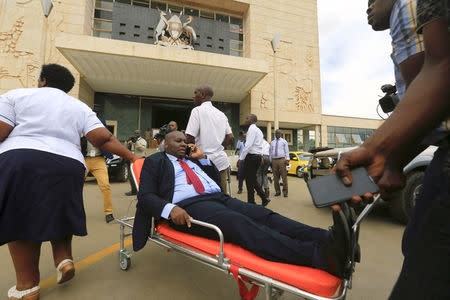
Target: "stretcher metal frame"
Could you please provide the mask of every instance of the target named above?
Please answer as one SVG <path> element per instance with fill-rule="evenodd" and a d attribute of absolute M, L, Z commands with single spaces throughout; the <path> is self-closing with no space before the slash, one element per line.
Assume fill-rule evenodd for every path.
<path fill-rule="evenodd" d="M 220 243 L 220 248 L 219 255 L 211 255 L 205 254 L 201 250 L 198 252 L 165 239 L 165 236 L 157 231 L 154 218 L 152 218 L 150 235 L 148 239 L 149 241 L 197 261 L 214 269 L 233 275 L 230 269 L 232 264 L 229 259 L 225 256 L 224 250 L 224 238 L 220 228 L 212 224 L 193 219 L 191 219 L 191 223 L 206 227 L 214 230 L 218 235 Z M 340 289 L 335 296 L 329 298 L 315 295 L 288 284 L 247 269 L 239 266 L 239 276 L 245 276 L 250 280 L 251 284 L 255 284 L 265 290 L 266 300 L 278 300 L 285 291 L 306 299 L 321 300 L 345 300 L 348 289 L 351 289 L 352 283 L 352 275 L 347 279 L 343 279 Z M 133 228 L 132 222 L 135 217 L 126 217 L 121 219 L 114 220 L 120 224 L 120 248 L 118 252 L 119 256 L 119 265 L 122 270 L 126 271 L 130 267 L 132 254 L 126 249 L 124 240 L 132 234 L 125 232 L 126 228 Z M 355 269 L 355 264 L 356 248 L 358 244 L 359 227 L 361 222 L 371 211 L 380 198 L 379 194 L 372 204 L 367 205 L 357 218 L 352 228 L 353 231 L 351 244 L 352 246 L 350 264 L 351 274 Z M 130 167 L 133 180 L 138 189 L 137 181 L 131 163 Z"/>

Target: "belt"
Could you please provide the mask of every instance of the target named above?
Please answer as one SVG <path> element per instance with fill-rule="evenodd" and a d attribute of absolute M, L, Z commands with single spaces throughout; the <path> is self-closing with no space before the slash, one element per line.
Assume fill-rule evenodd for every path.
<path fill-rule="evenodd" d="M 286 157 L 281 157 L 277 158 L 272 158 L 272 160 L 286 159 L 284 158 Z"/>

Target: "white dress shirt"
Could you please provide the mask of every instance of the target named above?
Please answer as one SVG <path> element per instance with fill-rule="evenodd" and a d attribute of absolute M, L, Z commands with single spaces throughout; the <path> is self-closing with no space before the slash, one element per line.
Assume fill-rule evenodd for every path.
<path fill-rule="evenodd" d="M 283 158 L 283 156 L 286 160 L 290 160 L 289 153 L 289 148 L 288 144 L 286 140 L 280 137 L 279 139 L 276 139 L 271 142 L 270 147 L 270 160 L 278 158 Z"/>
<path fill-rule="evenodd" d="M 240 160 L 244 160 L 248 153 L 249 154 L 255 154 L 262 155 L 263 149 L 263 134 L 261 130 L 254 124 L 251 124 L 247 132 L 245 146 L 241 153 L 240 154 Z"/>
<path fill-rule="evenodd" d="M 175 204 L 183 200 L 194 197 L 200 195 L 195 189 L 193 185 L 187 183 L 187 177 L 186 173 L 180 164 L 175 156 L 166 153 L 174 168 L 175 179 L 174 184 L 174 194 L 172 200 L 172 202 L 165 205 L 161 214 L 162 218 L 169 219 L 170 217 L 170 213 L 173 208 Z M 184 158 L 183 159 L 187 164 L 195 173 L 199 178 L 203 185 L 205 189 L 204 194 L 210 194 L 220 192 L 221 190 L 214 180 L 209 177 L 198 165 L 191 161 Z M 199 162 L 203 165 L 211 165 L 209 159 L 200 159 Z"/>
<path fill-rule="evenodd" d="M 270 144 L 265 140 L 263 140 L 262 149 L 262 155 L 266 155 L 269 156 L 270 154 Z"/>
<path fill-rule="evenodd" d="M 98 128 L 104 127 L 96 115 L 88 106 L 77 99 L 68 95 L 64 92 L 55 88 L 43 87 L 45 88 L 29 88 L 12 90 L 0 96 L 0 121 L 4 122 L 14 127 L 9 135 L 0 145 L 0 153 L 15 149 L 33 149 L 47 152 L 72 158 L 77 160 L 84 164 L 84 158 L 81 152 L 80 141 L 80 135 L 85 135 L 91 131 Z"/>
<path fill-rule="evenodd" d="M 194 108 L 191 113 L 185 133 L 195 137 L 195 144 L 199 146 L 203 153 L 207 155 L 209 159 L 213 162 L 220 172 L 221 171 L 227 169 L 230 165 L 230 163 L 227 155 L 223 150 L 222 142 L 224 141 L 226 135 L 232 133 L 228 120 L 224 113 L 219 110 L 212 105 L 211 101 L 206 101 L 199 106 Z"/>

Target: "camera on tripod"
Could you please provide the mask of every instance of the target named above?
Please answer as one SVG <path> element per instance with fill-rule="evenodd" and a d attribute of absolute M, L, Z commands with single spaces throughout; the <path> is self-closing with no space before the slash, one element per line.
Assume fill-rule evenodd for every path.
<path fill-rule="evenodd" d="M 379 101 L 379 103 L 384 113 L 388 113 L 393 111 L 398 103 L 399 102 L 399 98 L 397 94 L 397 90 L 395 85 L 387 84 L 381 86 L 381 89 L 384 94 L 385 92 L 385 96 L 382 97 Z"/>

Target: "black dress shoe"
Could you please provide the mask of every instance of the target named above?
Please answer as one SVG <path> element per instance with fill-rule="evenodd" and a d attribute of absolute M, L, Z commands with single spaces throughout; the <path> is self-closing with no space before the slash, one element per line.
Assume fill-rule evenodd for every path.
<path fill-rule="evenodd" d="M 282 194 L 280 192 L 276 192 L 274 196 L 280 196 Z"/>
<path fill-rule="evenodd" d="M 241 189 L 239 190 L 238 190 L 237 194 L 242 194 L 242 189 Z"/>
<path fill-rule="evenodd" d="M 114 221 L 114 217 L 113 214 L 109 214 L 105 216 L 105 219 L 106 223 L 110 223 L 110 222 Z"/>
<path fill-rule="evenodd" d="M 266 198 L 262 200 L 262 205 L 265 207 L 268 205 L 271 200 L 268 198 Z"/>
<path fill-rule="evenodd" d="M 286 193 L 283 195 L 286 199 L 288 196 L 288 194 Z"/>
<path fill-rule="evenodd" d="M 125 194 L 126 196 L 130 196 L 137 195 L 137 192 L 131 191 L 130 192 L 126 192 Z"/>
<path fill-rule="evenodd" d="M 351 229 L 342 210 L 337 211 L 333 211 L 333 219 L 334 223 L 328 232 L 327 237 L 319 242 L 319 249 L 326 261 L 327 265 L 326 271 L 335 276 L 348 279 L 351 275 L 350 268 L 350 231 Z"/>

